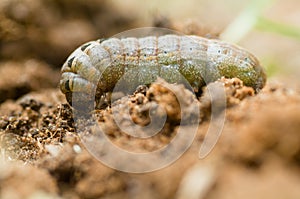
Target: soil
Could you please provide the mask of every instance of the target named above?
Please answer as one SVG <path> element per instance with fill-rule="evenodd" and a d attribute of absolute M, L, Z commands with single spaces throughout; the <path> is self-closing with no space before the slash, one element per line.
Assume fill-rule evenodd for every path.
<path fill-rule="evenodd" d="M 300 92 L 297 88 L 297 83 L 279 83 L 275 79 L 269 80 L 264 88 L 256 94 L 252 88 L 243 85 L 242 81 L 236 78 L 230 79 L 223 78 L 206 86 L 196 95 L 180 84 L 170 84 L 160 79 L 148 86 L 139 86 L 132 95 L 122 95 L 111 104 L 105 104 L 98 110 L 75 117 L 79 113 L 67 103 L 64 95 L 59 91 L 58 84 L 60 76 L 59 68 L 71 51 L 84 42 L 96 38 L 100 35 L 107 36 L 135 26 L 139 22 L 134 15 L 123 15 L 106 1 L 96 1 L 64 0 L 60 1 L 46 0 L 28 1 L 13 0 L 0 2 L 0 150 L 0 199 L 27 199 L 54 198 L 60 199 L 133 198 L 208 198 L 300 198 Z M 99 145 L 97 126 L 101 127 L 105 137 L 117 147 L 132 153 L 151 153 L 171 144 L 180 133 L 179 126 L 187 137 L 195 123 L 198 128 L 191 144 L 178 159 L 166 167 L 145 173 L 131 173 L 112 168 L 100 161 L 102 154 L 109 154 L 109 161 L 127 169 L 135 169 L 131 159 L 122 158 Z M 226 106 L 218 108 L 216 115 L 225 114 L 225 120 L 220 136 L 211 152 L 204 158 L 199 158 L 199 152 L 212 121 L 212 103 L 218 103 L 219 98 L 211 99 L 210 86 L 224 86 Z M 196 24 L 179 25 L 162 16 L 153 19 L 153 25 L 181 30 L 186 33 L 216 37 L 218 33 L 210 33 Z M 133 136 L 149 136 L 144 127 L 151 124 L 151 118 L 165 118 L 164 127 L 155 135 L 144 139 Z M 156 160 L 168 159 L 168 154 L 158 153 Z M 136 167 L 156 165 L 156 161 L 141 163 Z M 121 123 L 123 128 L 130 128 L 133 134 L 129 135 L 119 128 Z M 178 152 L 184 148 L 184 139 L 179 144 Z M 93 150 L 99 150 L 92 155 Z"/>

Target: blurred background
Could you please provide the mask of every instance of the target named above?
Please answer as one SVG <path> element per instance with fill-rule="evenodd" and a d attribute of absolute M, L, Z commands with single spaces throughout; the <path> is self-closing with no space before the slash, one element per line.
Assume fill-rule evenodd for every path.
<path fill-rule="evenodd" d="M 47 87 L 57 87 L 59 79 L 59 69 L 70 53 L 81 44 L 87 41 L 110 37 L 120 32 L 134 28 L 154 26 L 170 28 L 186 34 L 196 34 L 211 37 L 215 37 L 235 43 L 247 49 L 258 57 L 268 73 L 269 80 L 275 79 L 279 81 L 294 82 L 290 85 L 297 85 L 300 73 L 299 67 L 300 63 L 300 0 L 184 0 L 166 0 L 162 1 L 156 0 L 147 1 L 133 0 L 28 0 L 0 0 L 0 7 L 0 102 L 10 98 L 15 99 L 27 92 Z M 19 78 L 10 78 L 14 75 Z M 49 79 L 49 74 L 53 75 Z"/>

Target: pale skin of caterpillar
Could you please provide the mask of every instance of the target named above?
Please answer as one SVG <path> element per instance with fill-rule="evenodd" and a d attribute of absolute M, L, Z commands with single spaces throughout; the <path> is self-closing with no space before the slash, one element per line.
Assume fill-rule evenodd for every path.
<path fill-rule="evenodd" d="M 197 36 L 164 35 L 159 37 L 151 36 L 140 38 L 133 37 L 120 39 L 114 38 L 89 42 L 81 46 L 72 53 L 62 67 L 62 77 L 60 83 L 60 89 L 66 96 L 68 102 L 72 105 L 72 93 L 79 93 L 82 95 L 79 100 L 85 100 L 87 96 L 95 95 L 96 105 L 103 94 L 107 92 L 112 92 L 117 82 L 126 74 L 124 82 L 127 86 L 131 86 L 140 81 L 147 84 L 155 81 L 157 77 L 161 77 L 171 83 L 178 83 L 180 78 L 178 74 L 182 75 L 189 83 L 196 92 L 208 83 L 215 81 L 223 76 L 229 78 L 237 77 L 243 81 L 245 85 L 253 88 L 257 93 L 265 84 L 266 80 L 266 76 L 264 71 L 256 57 L 241 47 L 218 40 L 207 39 Z"/>

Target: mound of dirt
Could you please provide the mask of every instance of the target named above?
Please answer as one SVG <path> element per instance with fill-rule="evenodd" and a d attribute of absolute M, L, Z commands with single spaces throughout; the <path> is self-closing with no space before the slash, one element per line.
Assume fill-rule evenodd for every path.
<path fill-rule="evenodd" d="M 277 85 L 268 84 L 259 94 L 255 95 L 253 89 L 245 86 L 239 79 L 225 79 L 210 84 L 219 84 L 225 86 L 227 108 L 219 111 L 226 111 L 226 118 L 222 133 L 212 152 L 204 159 L 199 159 L 198 153 L 210 123 L 211 105 L 210 94 L 206 88 L 198 99 L 182 85 L 171 85 L 160 79 L 149 87 L 139 87 L 133 95 L 120 98 L 105 109 L 97 110 L 91 115 L 112 143 L 125 150 L 137 153 L 155 151 L 169 144 L 177 135 L 178 126 L 188 126 L 199 121 L 199 127 L 193 143 L 189 149 L 173 164 L 163 169 L 153 172 L 140 175 L 121 172 L 105 166 L 86 150 L 92 150 L 80 139 L 94 134 L 92 122 L 84 118 L 74 121 L 71 107 L 67 104 L 61 93 L 56 90 L 47 90 L 27 95 L 15 102 L 9 101 L 2 104 L 0 112 L 5 114 L 1 116 L 0 128 L 2 149 L 5 149 L 2 158 L 21 161 L 36 166 L 30 171 L 31 178 L 22 177 L 24 170 L 16 166 L 3 165 L 4 168 L 13 168 L 16 177 L 12 178 L 7 177 L 0 180 L 0 186 L 22 195 L 24 188 L 33 197 L 38 193 L 65 198 L 133 198 L 142 196 L 146 198 L 181 198 L 196 197 L 217 198 L 221 196 L 227 198 L 253 198 L 274 197 L 279 194 L 295 198 L 300 194 L 296 185 L 300 183 L 298 170 L 300 163 L 300 130 L 299 112 L 300 94 L 296 92 Z M 123 132 L 118 125 L 133 126 L 137 133 L 144 133 L 138 129 L 151 123 L 151 116 L 161 117 L 166 114 L 166 122 L 162 130 L 156 136 L 145 139 L 136 138 Z M 195 113 L 197 106 L 201 114 L 198 121 L 189 120 L 190 123 L 181 123 L 181 118 L 184 114 L 192 117 Z M 37 188 L 35 183 L 46 170 L 49 176 L 45 177 L 51 181 L 53 188 L 45 189 L 49 182 L 44 179 Z M 11 192 L 1 191 L 2 198 L 7 198 Z M 271 192 L 263 192 L 261 186 L 268 190 L 268 186 L 273 187 Z M 86 128 L 75 128 L 75 122 L 80 124 Z M 179 100 L 183 100 L 183 107 L 178 106 Z M 133 123 L 128 122 L 128 117 L 132 117 Z M 284 115 L 281 107 L 285 103 Z M 14 183 L 18 183 L 18 189 L 14 188 Z M 25 183 L 19 183 L 21 177 Z M 119 157 L 111 155 L 112 159 Z M 16 161 L 13 165 L 19 165 Z"/>

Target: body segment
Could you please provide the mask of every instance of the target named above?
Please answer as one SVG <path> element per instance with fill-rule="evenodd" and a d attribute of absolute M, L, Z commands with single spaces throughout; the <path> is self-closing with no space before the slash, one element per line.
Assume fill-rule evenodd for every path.
<path fill-rule="evenodd" d="M 209 82 L 215 81 L 223 76 L 229 78 L 237 77 L 243 81 L 246 86 L 252 86 L 257 93 L 264 85 L 266 80 L 266 76 L 258 61 L 252 54 L 237 46 L 217 40 L 212 40 L 196 36 L 165 35 L 158 37 L 153 36 L 140 38 L 133 38 L 135 37 L 121 39 L 113 38 L 102 41 L 100 40 L 86 43 L 72 53 L 62 67 L 62 78 L 60 82 L 60 89 L 67 97 L 68 102 L 71 104 L 72 100 L 72 93 L 79 92 L 95 95 L 96 101 L 106 92 L 112 92 L 116 84 L 121 81 L 123 86 L 128 87 L 136 87 L 139 83 L 148 84 L 156 80 L 157 77 L 161 77 L 171 83 L 181 83 L 180 78 L 185 78 L 196 92 L 202 87 Z"/>

